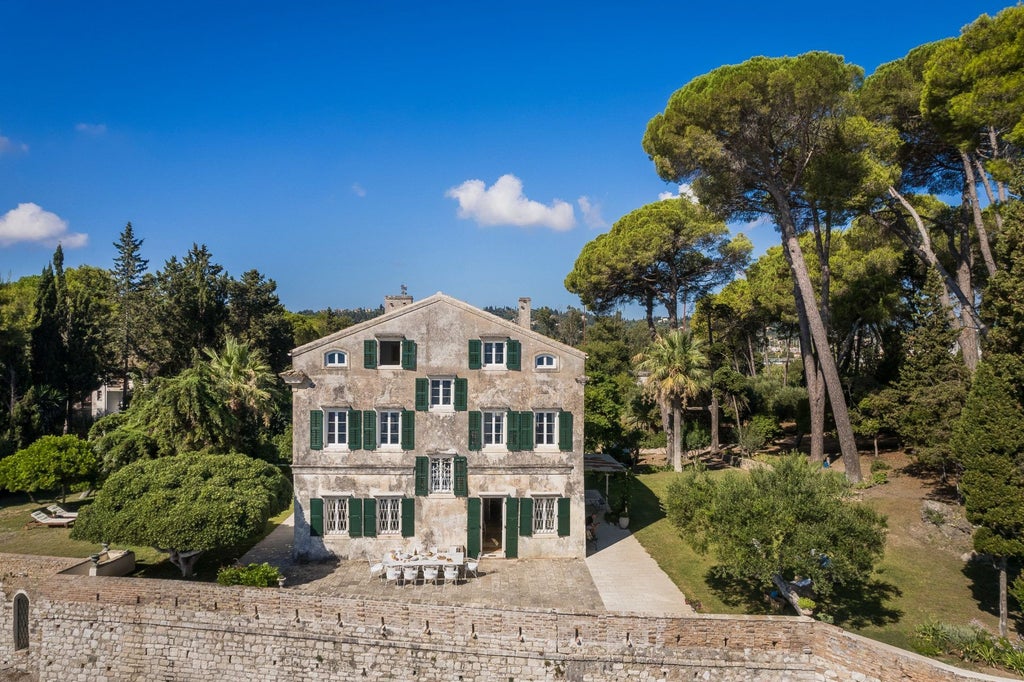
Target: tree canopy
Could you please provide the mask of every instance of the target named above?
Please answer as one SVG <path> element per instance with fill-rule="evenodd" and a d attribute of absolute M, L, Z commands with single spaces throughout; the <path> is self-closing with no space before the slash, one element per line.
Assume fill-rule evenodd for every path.
<path fill-rule="evenodd" d="M 82 510 L 72 531 L 71 538 L 98 542 L 151 546 L 170 555 L 170 559 L 186 578 L 192 574 L 195 563 L 203 552 L 240 543 L 261 531 L 270 517 L 286 508 L 291 499 L 290 483 L 276 466 L 240 454 L 214 455 L 187 453 L 172 457 L 139 461 L 126 466 L 110 476 L 92 504 Z"/>
<path fill-rule="evenodd" d="M 56 436 L 42 436 L 25 448 L 8 457 L 0 459 L 0 487 L 13 491 L 23 491 L 31 494 L 35 492 L 59 490 L 62 498 L 66 497 L 68 489 L 76 483 L 94 481 L 99 473 L 98 459 L 90 444 L 74 435 Z"/>
<path fill-rule="evenodd" d="M 811 578 L 817 601 L 827 604 L 840 585 L 851 588 L 865 581 L 884 552 L 886 519 L 870 508 L 851 499 L 851 486 L 841 475 L 810 463 L 799 455 L 783 458 L 772 465 L 716 477 L 705 471 L 687 471 L 670 485 L 666 505 L 668 519 L 688 543 L 701 553 L 713 552 L 718 560 L 717 572 L 768 589 L 782 586 L 798 578 Z"/>

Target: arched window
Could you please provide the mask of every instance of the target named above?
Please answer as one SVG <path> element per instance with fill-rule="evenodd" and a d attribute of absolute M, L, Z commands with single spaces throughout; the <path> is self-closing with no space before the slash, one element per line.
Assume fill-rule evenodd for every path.
<path fill-rule="evenodd" d="M 557 359 L 554 355 L 548 354 L 542 354 L 535 357 L 535 369 L 542 370 L 553 370 L 557 368 Z"/>
<path fill-rule="evenodd" d="M 28 649 L 29 644 L 29 600 L 26 594 L 20 593 L 14 597 L 14 616 L 13 620 L 14 632 L 14 650 Z"/>
<path fill-rule="evenodd" d="M 347 355 L 345 352 L 338 350 L 327 351 L 324 357 L 324 363 L 325 367 L 347 367 Z"/>

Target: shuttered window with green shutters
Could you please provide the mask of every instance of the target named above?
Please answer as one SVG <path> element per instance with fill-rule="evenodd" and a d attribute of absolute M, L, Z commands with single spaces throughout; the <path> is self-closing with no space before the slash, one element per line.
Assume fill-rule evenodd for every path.
<path fill-rule="evenodd" d="M 310 450 L 323 450 L 323 412 L 319 410 L 312 410 L 310 413 Z"/>
<path fill-rule="evenodd" d="M 460 456 L 454 457 L 454 469 L 453 492 L 456 497 L 466 497 L 468 494 L 468 461 L 466 457 Z"/>
<path fill-rule="evenodd" d="M 415 412 L 410 410 L 403 410 L 401 417 L 401 428 L 400 445 L 402 450 L 408 451 L 415 449 Z"/>
<path fill-rule="evenodd" d="M 479 411 L 470 411 L 468 417 L 468 449 L 472 451 L 480 451 L 482 448 L 482 413 Z"/>
<path fill-rule="evenodd" d="M 427 411 L 429 408 L 429 379 L 424 377 L 420 377 L 415 379 L 415 409 L 418 411 Z"/>
<path fill-rule="evenodd" d="M 415 341 L 406 339 L 401 341 L 401 365 L 404 370 L 416 370 L 417 366 L 417 345 Z"/>
<path fill-rule="evenodd" d="M 429 458 L 425 456 L 417 456 L 415 459 L 415 495 L 420 496 L 426 496 L 429 492 Z"/>
<path fill-rule="evenodd" d="M 312 498 L 309 500 L 310 522 L 310 536 L 322 537 L 324 533 L 323 505 L 323 500 L 319 498 Z"/>
<path fill-rule="evenodd" d="M 359 410 L 350 410 L 348 413 L 348 444 L 350 450 L 357 450 L 362 449 L 362 412 Z"/>
<path fill-rule="evenodd" d="M 559 414 L 559 438 L 558 443 L 560 451 L 571 451 L 573 448 L 573 413 L 562 410 Z"/>
<path fill-rule="evenodd" d="M 482 342 L 478 339 L 470 339 L 468 343 L 468 365 L 469 369 L 481 369 L 482 363 Z"/>
<path fill-rule="evenodd" d="M 534 507 L 532 498 L 522 498 L 519 502 L 520 507 L 519 520 L 519 535 L 528 537 L 533 535 L 533 511 Z"/>
<path fill-rule="evenodd" d="M 454 381 L 454 407 L 456 411 L 466 411 L 468 406 L 468 380 L 465 378 L 456 377 Z"/>
<path fill-rule="evenodd" d="M 377 521 L 376 519 L 377 501 L 371 498 L 363 500 L 363 535 L 366 537 L 377 537 Z"/>
<path fill-rule="evenodd" d="M 512 452 L 521 450 L 520 436 L 519 421 L 520 413 L 515 411 L 511 411 L 507 413 L 507 425 L 506 446 L 508 450 Z"/>
<path fill-rule="evenodd" d="M 402 537 L 414 537 L 415 533 L 415 498 L 403 498 L 401 501 L 401 533 Z"/>
<path fill-rule="evenodd" d="M 350 537 L 363 537 L 363 499 L 349 499 L 349 533 Z"/>
<path fill-rule="evenodd" d="M 364 368 L 371 369 L 375 369 L 377 366 L 377 339 L 372 339 L 370 340 L 364 340 Z"/>
<path fill-rule="evenodd" d="M 570 535 L 570 499 L 566 497 L 560 497 L 557 501 L 557 532 L 559 536 L 564 537 Z"/>
<path fill-rule="evenodd" d="M 519 498 L 510 497 L 506 499 L 506 523 L 505 554 L 506 558 L 518 558 L 519 520 Z"/>
<path fill-rule="evenodd" d="M 506 368 L 510 370 L 521 370 L 521 344 L 519 340 L 508 339 L 506 342 Z"/>
<path fill-rule="evenodd" d="M 481 550 L 481 510 L 482 504 L 480 498 L 469 498 L 467 501 L 467 537 L 466 548 L 468 557 L 479 557 Z"/>
<path fill-rule="evenodd" d="M 377 441 L 376 431 L 377 423 L 377 413 L 371 409 L 363 412 L 363 448 L 367 450 L 375 450 Z"/>
<path fill-rule="evenodd" d="M 533 412 L 521 412 L 519 418 L 519 438 L 520 450 L 527 451 L 531 451 L 535 449 L 534 444 L 534 416 Z"/>

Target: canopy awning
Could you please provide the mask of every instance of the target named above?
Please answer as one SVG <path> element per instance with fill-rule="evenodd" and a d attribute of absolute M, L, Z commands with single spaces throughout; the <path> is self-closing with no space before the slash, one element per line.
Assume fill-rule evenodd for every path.
<path fill-rule="evenodd" d="M 584 453 L 584 471 L 610 474 L 625 472 L 626 468 L 613 457 L 605 453 Z"/>

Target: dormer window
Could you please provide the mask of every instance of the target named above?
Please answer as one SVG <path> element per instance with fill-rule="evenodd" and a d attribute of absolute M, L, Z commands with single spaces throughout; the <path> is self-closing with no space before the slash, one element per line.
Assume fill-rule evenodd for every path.
<path fill-rule="evenodd" d="M 346 367 L 348 366 L 347 359 L 347 353 L 339 350 L 331 350 L 324 354 L 324 366 L 329 368 Z"/>
<path fill-rule="evenodd" d="M 547 370 L 549 371 L 557 369 L 557 357 L 551 354 L 542 354 L 535 357 L 535 369 L 540 370 Z"/>
<path fill-rule="evenodd" d="M 521 343 L 517 340 L 509 338 L 502 339 L 498 338 L 490 339 L 469 339 L 468 363 L 469 369 L 501 369 L 520 370 Z"/>
<path fill-rule="evenodd" d="M 393 338 L 368 339 L 364 341 L 364 367 L 368 369 L 383 368 L 399 368 L 407 370 L 416 370 L 417 345 L 412 339 Z"/>

